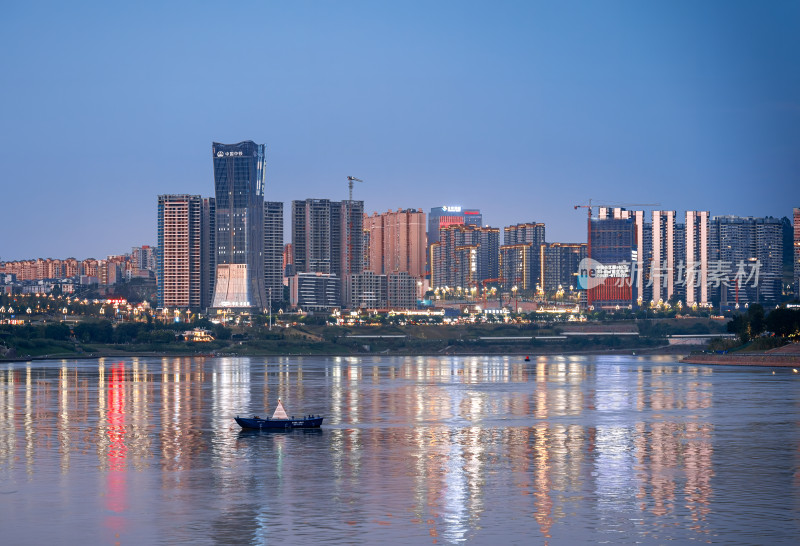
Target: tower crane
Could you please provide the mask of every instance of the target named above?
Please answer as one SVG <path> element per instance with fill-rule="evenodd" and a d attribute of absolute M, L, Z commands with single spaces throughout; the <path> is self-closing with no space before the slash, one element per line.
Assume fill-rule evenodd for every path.
<path fill-rule="evenodd" d="M 352 201 L 353 193 L 353 183 L 354 181 L 361 182 L 363 183 L 364 181 L 355 177 L 351 176 L 347 176 L 348 183 L 349 187 L 349 200 Z"/>

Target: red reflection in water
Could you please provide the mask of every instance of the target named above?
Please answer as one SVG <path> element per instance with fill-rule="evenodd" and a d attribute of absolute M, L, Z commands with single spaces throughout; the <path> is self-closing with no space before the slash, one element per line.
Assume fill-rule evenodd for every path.
<path fill-rule="evenodd" d="M 112 365 L 110 381 L 108 383 L 108 393 L 107 432 L 109 444 L 108 449 L 108 462 L 107 489 L 105 499 L 105 507 L 113 513 L 120 514 L 127 508 L 126 481 L 126 462 L 127 448 L 125 444 L 125 370 L 123 361 Z M 124 525 L 124 518 L 118 515 L 108 515 L 105 521 L 106 527 L 115 532 L 118 536 Z"/>

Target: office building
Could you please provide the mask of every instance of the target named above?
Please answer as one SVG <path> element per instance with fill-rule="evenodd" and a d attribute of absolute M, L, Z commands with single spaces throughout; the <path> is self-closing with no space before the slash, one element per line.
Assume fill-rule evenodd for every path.
<path fill-rule="evenodd" d="M 368 247 L 368 269 L 376 273 L 408 272 L 412 277 L 421 277 L 425 274 L 426 258 L 426 248 L 425 213 L 417 209 L 399 209 L 395 211 L 390 211 L 381 214 L 375 213 L 371 216 L 364 216 L 364 230 L 369 242 Z"/>
<path fill-rule="evenodd" d="M 158 245 L 159 249 L 157 267 L 157 296 L 159 308 L 201 309 L 203 301 L 201 280 L 202 276 L 201 248 L 202 242 L 202 198 L 198 195 L 158 195 Z M 96 260 L 94 264 L 86 264 L 83 275 L 97 276 Z"/>
<path fill-rule="evenodd" d="M 264 204 L 264 270 L 265 290 L 268 302 L 279 302 L 283 300 L 283 276 L 284 272 L 283 261 L 284 240 L 283 233 L 284 228 L 283 213 L 283 203 L 267 201 Z"/>
<path fill-rule="evenodd" d="M 290 306 L 303 311 L 320 312 L 329 312 L 341 307 L 341 281 L 336 275 L 320 273 L 298 273 L 289 278 Z"/>
<path fill-rule="evenodd" d="M 266 308 L 263 247 L 264 239 L 264 191 L 266 164 L 265 145 L 247 141 L 234 144 L 212 143 L 215 188 L 216 270 L 212 308 L 239 311 L 261 311 Z"/>

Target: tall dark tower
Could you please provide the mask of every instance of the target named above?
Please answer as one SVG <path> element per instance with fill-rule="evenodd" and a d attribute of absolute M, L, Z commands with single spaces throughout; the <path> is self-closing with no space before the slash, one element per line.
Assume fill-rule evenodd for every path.
<path fill-rule="evenodd" d="M 258 145 L 251 141 L 246 141 L 231 145 L 212 143 L 215 186 L 216 223 L 216 278 L 212 306 L 217 309 L 246 310 L 263 310 L 267 306 L 264 277 L 264 220 L 265 144 Z"/>

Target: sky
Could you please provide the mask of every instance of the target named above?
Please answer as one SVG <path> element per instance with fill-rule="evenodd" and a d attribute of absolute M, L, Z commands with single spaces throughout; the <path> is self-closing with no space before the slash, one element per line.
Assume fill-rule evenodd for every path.
<path fill-rule="evenodd" d="M 545 222 L 548 242 L 585 242 L 586 211 L 573 206 L 588 203 L 670 210 L 709 210 L 712 215 L 789 216 L 800 203 L 800 1 L 468 1 L 244 1 L 234 2 L 5 2 L 0 31 L 0 261 L 52 257 L 101 258 L 156 241 L 157 195 L 179 193 L 214 196 L 211 143 L 250 140 L 267 145 L 267 200 L 286 202 L 285 242 L 291 241 L 289 201 L 310 198 L 347 199 L 347 176 L 355 176 L 354 199 L 364 200 L 366 212 L 451 205 L 481 209 L 485 224 L 498 227 L 524 222 Z"/>

